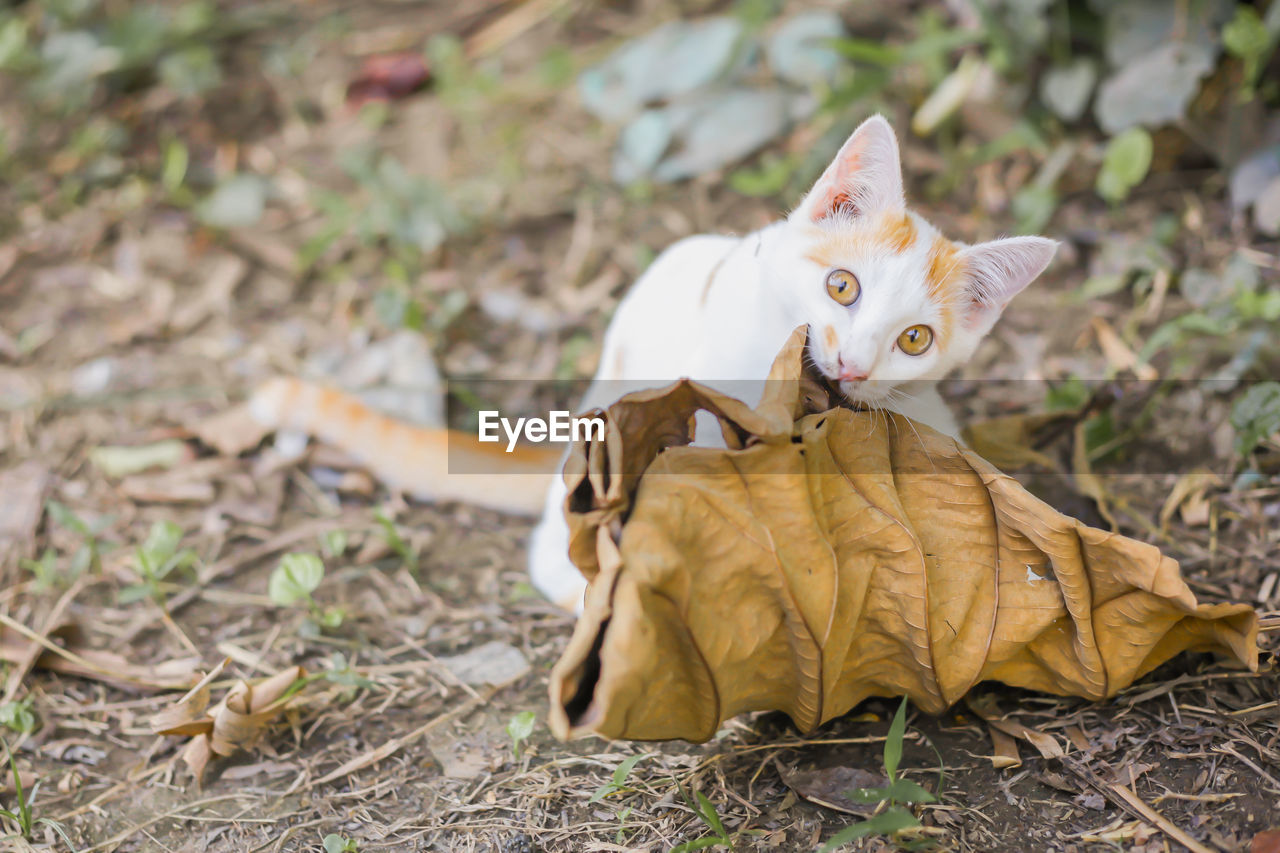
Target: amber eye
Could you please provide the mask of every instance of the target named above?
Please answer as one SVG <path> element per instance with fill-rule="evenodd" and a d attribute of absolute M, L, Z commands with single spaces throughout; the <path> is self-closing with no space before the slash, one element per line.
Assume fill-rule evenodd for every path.
<path fill-rule="evenodd" d="M 933 331 L 926 325 L 915 325 L 903 331 L 897 339 L 897 345 L 905 353 L 912 356 L 920 356 L 929 349 L 933 342 L 934 336 Z"/>
<path fill-rule="evenodd" d="M 860 285 L 856 276 L 847 270 L 837 269 L 830 272 L 826 278 L 826 289 L 831 298 L 840 304 L 846 306 L 851 305 L 860 297 Z"/>

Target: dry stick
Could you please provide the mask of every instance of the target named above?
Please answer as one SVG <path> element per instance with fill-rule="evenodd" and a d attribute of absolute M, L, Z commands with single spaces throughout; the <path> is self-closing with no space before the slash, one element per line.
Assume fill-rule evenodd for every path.
<path fill-rule="evenodd" d="M 1170 838 L 1185 846 L 1194 853 L 1219 853 L 1212 848 L 1198 842 L 1158 812 L 1125 786 L 1115 783 L 1108 783 L 1101 779 L 1096 772 L 1079 761 L 1063 757 L 1061 765 L 1070 770 L 1083 781 L 1097 790 L 1105 797 L 1128 812 L 1154 825 Z"/>
<path fill-rule="evenodd" d="M 1146 803 L 1134 793 L 1124 786 L 1113 782 L 1107 786 L 1115 795 L 1146 820 L 1158 827 L 1165 834 L 1195 853 L 1216 853 L 1213 848 L 1207 847 L 1194 839 Z"/>
<path fill-rule="evenodd" d="M 307 790 L 339 779 L 383 760 L 424 735 L 441 724 L 456 717 L 469 712 L 489 701 L 501 687 L 492 687 L 483 694 L 470 699 L 454 708 L 439 715 L 410 733 L 386 742 L 380 746 L 346 762 L 324 776 L 305 785 L 301 790 Z"/>
<path fill-rule="evenodd" d="M 123 680 L 131 680 L 111 672 L 105 668 L 92 663 L 79 655 L 52 642 L 45 637 L 13 619 L 5 614 L 0 613 L 0 623 L 13 630 L 49 651 L 93 672 L 114 677 L 119 677 Z"/>
<path fill-rule="evenodd" d="M 237 799 L 252 795 L 243 792 L 233 794 L 221 795 L 207 798 L 191 803 L 185 803 L 180 806 L 120 832 L 110 838 L 80 852 L 83 853 L 95 853 L 95 851 L 113 849 L 131 836 L 159 822 L 179 815 L 186 809 L 198 808 L 216 802 L 232 799 Z"/>
<path fill-rule="evenodd" d="M 30 649 L 15 665 L 9 676 L 1 702 L 8 702 L 14 698 L 27 675 L 43 653 L 37 644 L 33 644 Z M 59 599 L 46 617 L 39 634 L 46 638 L 57 625 L 67 607 L 83 588 L 88 580 L 88 575 L 81 575 Z"/>

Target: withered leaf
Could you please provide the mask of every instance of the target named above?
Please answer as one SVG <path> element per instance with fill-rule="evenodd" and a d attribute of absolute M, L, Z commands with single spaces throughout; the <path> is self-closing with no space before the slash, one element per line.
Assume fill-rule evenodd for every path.
<path fill-rule="evenodd" d="M 287 705 L 289 688 L 306 674 L 302 666 L 292 666 L 254 685 L 242 680 L 233 685 L 222 701 L 211 709 L 207 709 L 210 696 L 210 683 L 226 662 L 226 660 L 176 703 L 152 716 L 151 729 L 158 734 L 192 736 L 183 753 L 183 759 L 197 779 L 201 778 L 208 763 L 214 756 L 227 757 L 242 749 L 249 748 L 261 738 L 270 724 Z"/>
<path fill-rule="evenodd" d="M 571 558 L 589 580 L 584 612 L 551 680 L 551 727 L 560 738 L 590 732 L 622 738 L 707 740 L 727 717 L 754 710 L 784 710 L 803 732 L 844 713 L 868 696 L 908 696 L 926 712 L 939 713 L 984 679 L 1062 695 L 1104 699 L 1184 649 L 1213 651 L 1256 669 L 1256 615 L 1248 605 L 1199 605 L 1174 562 L 1150 545 L 1090 527 L 1059 513 L 957 441 L 900 417 L 838 407 L 835 393 L 801 371 L 805 334 L 800 328 L 778 356 L 762 402 L 756 408 L 686 379 L 664 389 L 628 395 L 604 411 L 606 437 L 576 443 L 565 466 Z M 688 446 L 691 417 L 701 408 L 716 416 L 729 449 Z"/>

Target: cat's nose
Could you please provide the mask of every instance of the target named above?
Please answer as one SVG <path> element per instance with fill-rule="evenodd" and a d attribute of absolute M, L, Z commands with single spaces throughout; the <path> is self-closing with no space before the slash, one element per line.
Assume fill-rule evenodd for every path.
<path fill-rule="evenodd" d="M 839 370 L 839 378 L 844 381 L 861 381 L 868 379 L 868 373 L 866 369 L 854 364 L 845 362 L 842 356 L 838 358 Z"/>

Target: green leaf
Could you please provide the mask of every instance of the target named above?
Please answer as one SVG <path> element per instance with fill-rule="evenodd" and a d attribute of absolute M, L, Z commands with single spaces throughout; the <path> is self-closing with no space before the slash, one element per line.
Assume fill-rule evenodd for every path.
<path fill-rule="evenodd" d="M 520 745 L 532 735 L 536 721 L 536 717 L 533 711 L 523 711 L 513 716 L 505 728 L 513 743 L 513 751 L 518 759 L 520 753 Z"/>
<path fill-rule="evenodd" d="M 94 532 L 89 525 L 63 504 L 50 498 L 46 504 L 46 509 L 51 518 L 60 526 L 86 537 L 92 536 Z"/>
<path fill-rule="evenodd" d="M 1256 79 L 1263 63 L 1272 48 L 1272 35 L 1255 9 L 1245 4 L 1237 4 L 1233 18 L 1222 29 L 1222 42 L 1227 51 L 1243 61 L 1245 69 L 1245 87 L 1250 87 Z"/>
<path fill-rule="evenodd" d="M 1059 201 L 1058 193 L 1051 187 L 1032 184 L 1023 188 L 1016 193 L 1011 202 L 1011 210 L 1017 222 L 1016 229 L 1019 234 L 1038 234 L 1050 220 L 1057 208 Z"/>
<path fill-rule="evenodd" d="M 0 724 L 18 733 L 27 734 L 35 730 L 37 721 L 30 708 L 31 699 L 6 702 L 0 706 Z"/>
<path fill-rule="evenodd" d="M 884 749 L 883 758 L 886 774 L 891 782 L 896 779 L 896 774 L 902 756 L 906 722 L 907 697 L 904 697 L 891 723 L 887 736 Z"/>
<path fill-rule="evenodd" d="M 867 820 L 852 825 L 837 833 L 820 849 L 820 853 L 827 853 L 853 841 L 869 835 L 890 835 L 905 829 L 917 827 L 921 824 L 910 812 L 904 809 L 892 808 Z"/>
<path fill-rule="evenodd" d="M 152 587 L 146 584 L 131 584 L 121 589 L 117 595 L 117 603 L 121 605 L 131 604 L 146 598 L 152 594 Z"/>
<path fill-rule="evenodd" d="M 723 839 L 713 836 L 709 836 L 695 840 L 684 842 L 672 848 L 670 853 L 689 853 L 689 851 L 701 850 L 716 846 L 726 845 L 726 843 Z"/>
<path fill-rule="evenodd" d="M 332 530 L 321 537 L 321 545 L 326 554 L 331 557 L 338 557 L 345 553 L 347 546 L 347 534 L 342 530 Z"/>
<path fill-rule="evenodd" d="M 909 804 L 930 803 L 935 801 L 936 797 L 930 792 L 911 780 L 900 778 L 895 780 L 886 791 L 888 799 L 894 803 Z"/>
<path fill-rule="evenodd" d="M 699 813 L 711 828 L 722 838 L 727 838 L 727 834 L 714 806 L 704 794 L 700 791 L 695 790 L 694 794 L 697 799 L 700 808 Z"/>
<path fill-rule="evenodd" d="M 169 141 L 165 147 L 161 175 L 161 184 L 169 194 L 173 194 L 180 189 L 189 169 L 189 151 L 186 145 L 179 140 L 174 139 Z"/>
<path fill-rule="evenodd" d="M 1113 203 L 1121 201 L 1128 196 L 1129 192 L 1145 178 L 1150 168 L 1153 151 L 1153 143 L 1149 133 L 1141 127 L 1133 127 L 1122 132 L 1111 140 L 1104 155 L 1102 166 L 1097 178 L 1096 189 L 1100 196 Z"/>
<path fill-rule="evenodd" d="M 183 535 L 183 530 L 179 525 L 171 521 L 164 520 L 154 522 L 145 541 L 140 548 L 156 562 L 162 562 L 174 555 Z"/>
<path fill-rule="evenodd" d="M 1251 452 L 1261 441 L 1280 430 L 1280 382 L 1271 381 L 1255 384 L 1234 401 L 1229 420 L 1236 433 L 1236 452 L 1243 456 Z"/>
<path fill-rule="evenodd" d="M 623 760 L 614 771 L 612 779 L 615 786 L 622 786 L 630 773 L 634 768 L 638 762 L 648 757 L 648 754 L 637 754 L 629 757 Z"/>
<path fill-rule="evenodd" d="M 287 607 L 302 598 L 309 598 L 311 593 L 318 587 L 324 576 L 324 565 L 317 555 L 306 553 L 290 553 L 285 556 L 270 577 L 268 594 L 274 604 Z"/>
<path fill-rule="evenodd" d="M 323 837 L 322 843 L 325 853 L 356 853 L 358 850 L 357 842 L 353 839 L 347 839 L 340 835 L 331 833 Z"/>

